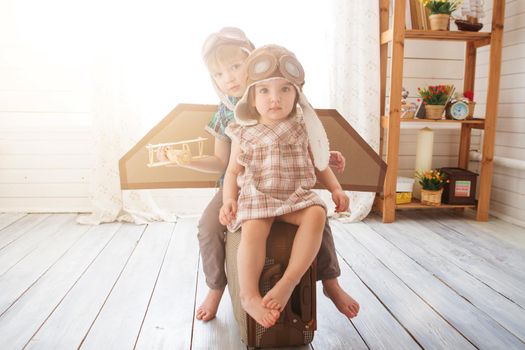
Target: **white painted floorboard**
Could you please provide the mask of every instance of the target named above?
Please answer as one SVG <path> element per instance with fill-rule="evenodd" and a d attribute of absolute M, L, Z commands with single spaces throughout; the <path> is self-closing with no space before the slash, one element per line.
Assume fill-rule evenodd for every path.
<path fill-rule="evenodd" d="M 41 323 L 40 328 L 32 338 L 26 340 L 28 344 L 25 349 L 75 349 L 79 347 L 118 280 L 144 230 L 146 226 L 125 225 L 118 227 L 118 231 L 112 235 L 114 228 L 109 225 L 101 225 L 102 229 L 106 230 L 106 235 L 112 237 L 109 242 L 79 278 L 53 311 L 48 314 L 48 318 Z"/>
<path fill-rule="evenodd" d="M 37 225 L 42 221 L 49 217 L 49 214 L 30 214 L 23 217 L 15 222 L 10 223 L 9 225 L 5 225 L 0 231 L 0 251 L 21 237 L 26 233 L 30 231 L 33 227 Z"/>
<path fill-rule="evenodd" d="M 23 217 L 27 215 L 23 213 L 0 213 L 0 230 L 1 230 L 8 226 L 17 221 Z"/>
<path fill-rule="evenodd" d="M 208 292 L 199 258 L 196 218 L 181 219 L 178 223 L 157 223 L 138 225 L 114 223 L 97 226 L 76 225 L 75 216 L 64 214 L 0 214 L 0 349 L 191 349 L 246 350 L 239 337 L 227 289 L 215 320 L 203 323 L 194 319 L 195 310 Z M 486 223 L 472 221 L 469 212 L 462 214 L 431 211 L 413 211 L 400 214 L 396 223 L 384 224 L 373 214 L 362 223 L 346 224 L 331 222 L 341 269 L 340 284 L 361 303 L 360 315 L 350 321 L 344 317 L 322 293 L 321 282 L 317 287 L 317 330 L 312 344 L 294 349 L 302 350 L 395 349 L 525 349 L 525 314 L 523 294 L 525 281 L 525 229 L 494 219 Z"/>
<path fill-rule="evenodd" d="M 194 319 L 195 292 L 197 275 L 197 267 L 199 256 L 197 237 L 194 231 L 196 226 L 196 220 L 186 220 L 176 224 L 169 245 L 154 291 L 148 306 L 147 313 L 142 326 L 136 347 L 138 349 L 189 349 L 192 339 L 192 330 Z"/>
<path fill-rule="evenodd" d="M 132 349 L 135 345 L 158 277 L 175 224 L 167 223 L 153 223 L 148 225 L 125 268 L 103 307 L 94 322 L 80 348 L 97 350 L 106 348 L 117 349 Z M 173 312 L 176 310 L 166 310 L 166 312 Z"/>

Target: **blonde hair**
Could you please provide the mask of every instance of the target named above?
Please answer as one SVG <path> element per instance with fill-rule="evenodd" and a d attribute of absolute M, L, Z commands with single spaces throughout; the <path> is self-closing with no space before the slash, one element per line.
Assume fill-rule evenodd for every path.
<path fill-rule="evenodd" d="M 237 60 L 244 60 L 248 57 L 249 53 L 244 49 L 239 46 L 235 45 L 226 44 L 219 46 L 212 52 L 206 57 L 205 63 L 209 71 L 212 72 L 219 71 L 221 65 Z"/>

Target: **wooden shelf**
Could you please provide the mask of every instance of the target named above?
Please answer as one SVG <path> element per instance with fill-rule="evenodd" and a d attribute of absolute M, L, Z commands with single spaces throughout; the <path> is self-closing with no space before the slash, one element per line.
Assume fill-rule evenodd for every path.
<path fill-rule="evenodd" d="M 477 129 L 484 129 L 485 119 L 478 118 L 461 120 L 441 119 L 437 120 L 427 119 L 412 118 L 410 119 L 400 118 L 400 122 L 405 123 L 435 123 L 458 124 L 463 124 L 470 125 Z M 389 116 L 381 116 L 381 124 L 382 128 L 388 128 L 389 120 Z"/>
<path fill-rule="evenodd" d="M 437 206 L 432 206 L 423 204 L 417 199 L 413 198 L 410 203 L 400 204 L 395 204 L 396 210 L 400 210 L 405 209 L 405 210 L 416 209 L 446 209 L 465 208 L 469 208 L 476 209 L 478 203 L 474 204 L 463 205 L 457 204 L 441 204 Z M 381 212 L 384 204 L 384 199 L 381 195 L 376 195 L 374 202 L 373 209 L 378 212 Z"/>
<path fill-rule="evenodd" d="M 476 219 L 482 221 L 488 220 L 492 179 L 497 109 L 498 104 L 505 5 L 505 0 L 492 0 L 492 20 L 489 27 L 492 32 L 441 31 L 406 29 L 405 21 L 406 15 L 406 1 L 379 0 L 380 65 L 380 116 L 380 154 L 386 154 L 387 169 L 382 199 L 378 194 L 373 207 L 382 212 L 383 222 L 387 223 L 395 220 L 396 209 L 464 208 L 468 207 L 476 209 Z M 428 206 L 416 201 L 408 204 L 396 205 L 395 201 L 399 159 L 399 147 L 401 126 L 416 125 L 415 123 L 450 125 L 458 125 L 460 129 L 457 167 L 464 169 L 468 168 L 472 129 L 483 129 L 482 140 L 482 155 L 479 179 L 478 202 L 474 205 L 452 205 Z M 404 119 L 400 118 L 403 77 L 403 67 L 405 63 L 405 40 L 420 40 L 457 41 L 465 43 L 465 55 L 462 91 L 474 91 L 476 67 L 477 48 L 486 45 L 490 45 L 487 86 L 487 97 L 485 105 L 484 119 L 454 120 Z M 391 57 L 389 90 L 387 89 L 388 63 Z M 388 15 L 392 12 L 392 22 Z M 390 97 L 387 104 L 387 92 Z"/>
<path fill-rule="evenodd" d="M 490 39 L 491 35 L 491 32 L 478 32 L 456 31 L 444 31 L 422 30 L 405 30 L 405 38 L 408 39 L 431 40 L 454 41 L 473 41 Z"/>
<path fill-rule="evenodd" d="M 405 39 L 426 40 L 452 41 L 475 42 L 475 47 L 481 47 L 490 44 L 491 34 L 490 32 L 479 32 L 457 31 L 445 31 L 423 30 L 405 30 Z M 381 44 L 385 44 L 391 42 L 393 39 L 393 32 L 391 28 L 381 33 Z"/>
<path fill-rule="evenodd" d="M 476 208 L 476 204 L 463 205 L 457 204 L 442 204 L 435 206 L 428 205 L 422 204 L 419 200 L 415 199 L 413 199 L 411 203 L 401 204 L 396 204 L 396 209 L 441 209 L 462 208 Z"/>

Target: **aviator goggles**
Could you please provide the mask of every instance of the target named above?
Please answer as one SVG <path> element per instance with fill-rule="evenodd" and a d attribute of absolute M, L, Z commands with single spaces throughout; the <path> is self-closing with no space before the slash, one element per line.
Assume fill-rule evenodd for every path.
<path fill-rule="evenodd" d="M 288 80 L 300 88 L 303 86 L 305 77 L 303 67 L 295 57 L 295 56 L 281 52 L 272 52 L 272 50 L 262 50 L 259 54 L 255 54 L 255 56 L 250 58 L 247 66 L 248 80 L 251 82 L 255 82 L 274 77 L 282 77 Z"/>

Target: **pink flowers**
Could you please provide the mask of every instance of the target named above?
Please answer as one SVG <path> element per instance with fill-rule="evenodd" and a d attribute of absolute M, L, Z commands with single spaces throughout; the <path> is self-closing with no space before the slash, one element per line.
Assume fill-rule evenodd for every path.
<path fill-rule="evenodd" d="M 435 105 L 445 105 L 448 99 L 448 97 L 452 89 L 452 85 L 436 85 L 434 86 L 430 86 L 427 88 L 422 89 L 418 88 L 418 92 L 422 99 L 424 104 Z"/>

